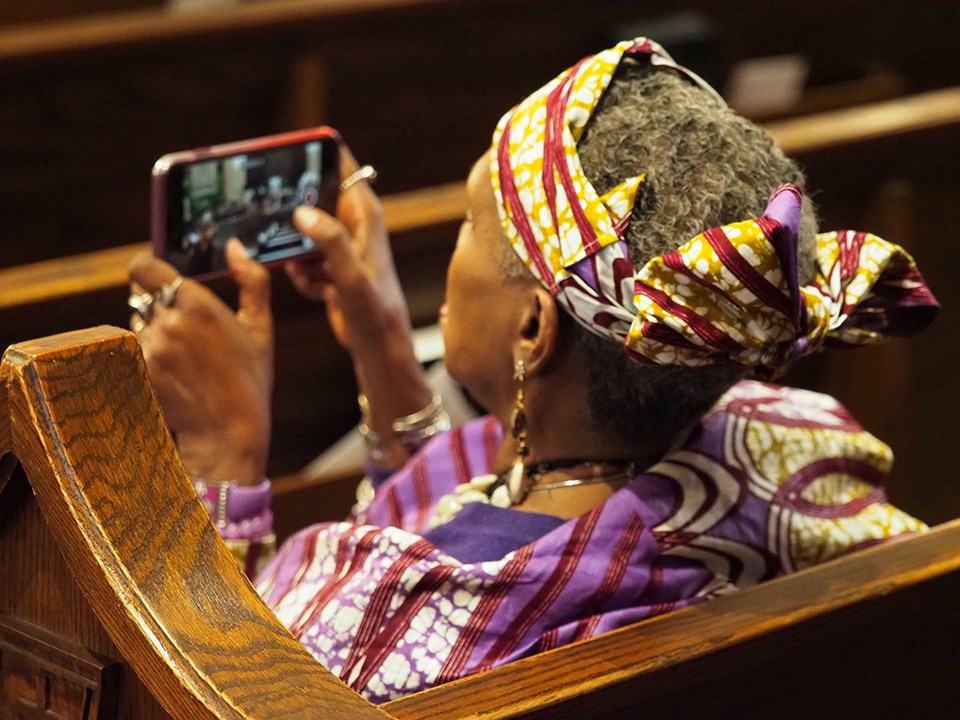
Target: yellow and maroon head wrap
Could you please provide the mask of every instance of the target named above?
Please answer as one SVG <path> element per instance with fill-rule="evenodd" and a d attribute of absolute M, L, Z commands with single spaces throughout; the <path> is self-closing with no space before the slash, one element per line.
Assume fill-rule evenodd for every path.
<path fill-rule="evenodd" d="M 719 98 L 702 79 L 679 65 L 656 43 L 642 37 L 581 60 L 502 117 L 493 138 L 492 182 L 505 235 L 528 268 L 580 324 L 595 333 L 624 344 L 630 355 L 643 362 L 697 366 L 731 362 L 774 369 L 813 351 L 828 341 L 847 345 L 872 344 L 887 335 L 910 334 L 932 321 L 938 306 L 910 256 L 902 248 L 867 233 L 839 231 L 818 235 L 818 273 L 811 285 L 799 286 L 797 260 L 802 191 L 792 184 L 776 188 L 763 216 L 709 229 L 636 271 L 623 237 L 645 175 L 629 178 L 601 197 L 589 182 L 580 164 L 576 146 L 623 56 L 642 58 L 651 64 L 670 68 Z"/>

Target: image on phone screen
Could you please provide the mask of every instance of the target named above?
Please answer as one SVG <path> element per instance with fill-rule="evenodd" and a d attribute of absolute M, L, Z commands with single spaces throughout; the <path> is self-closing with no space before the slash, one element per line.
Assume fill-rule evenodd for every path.
<path fill-rule="evenodd" d="M 338 193 L 337 144 L 332 139 L 317 139 L 304 142 L 200 160 L 171 167 L 167 180 L 166 259 L 184 275 L 195 276 L 226 270 L 224 248 L 228 240 L 235 237 L 241 241 L 248 255 L 264 263 L 285 260 L 314 251 L 313 241 L 299 232 L 292 223 L 292 213 L 298 205 L 315 206 L 333 213 Z"/>

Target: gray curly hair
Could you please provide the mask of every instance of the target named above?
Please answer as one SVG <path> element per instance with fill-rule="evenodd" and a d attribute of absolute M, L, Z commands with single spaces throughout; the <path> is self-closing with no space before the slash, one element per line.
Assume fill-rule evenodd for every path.
<path fill-rule="evenodd" d="M 626 58 L 621 64 L 577 146 L 584 172 L 600 195 L 629 177 L 646 173 L 626 234 L 633 263 L 638 269 L 652 258 L 669 252 L 708 228 L 761 215 L 775 186 L 788 182 L 804 185 L 804 175 L 795 162 L 786 157 L 764 130 L 743 118 L 673 71 Z M 581 350 L 587 362 L 591 421 L 595 427 L 625 438 L 647 437 L 665 441 L 696 421 L 734 384 L 750 371 L 737 363 L 700 368 L 644 365 L 632 360 L 620 346 L 585 329 L 564 312 L 560 333 Z M 800 230 L 800 276 L 802 283 L 813 279 L 817 223 L 812 203 L 805 197 Z M 507 278 L 530 277 L 512 247 L 504 253 L 504 273 Z"/>

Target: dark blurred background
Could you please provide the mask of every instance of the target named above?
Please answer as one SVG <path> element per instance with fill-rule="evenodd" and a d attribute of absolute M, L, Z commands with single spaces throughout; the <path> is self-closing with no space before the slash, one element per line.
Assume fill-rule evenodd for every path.
<path fill-rule="evenodd" d="M 338 127 L 358 158 L 378 168 L 381 195 L 459 180 L 488 145 L 495 123 L 506 109 L 580 57 L 630 36 L 648 34 L 722 90 L 733 104 L 759 121 L 793 118 L 960 85 L 960 4 L 953 0 L 808 0 L 802 3 L 720 0 L 402 0 L 215 2 L 218 12 L 189 11 L 203 2 L 167 4 L 142 0 L 5 1 L 0 8 L 0 269 L 145 241 L 148 235 L 149 175 L 154 159 L 167 152 L 320 124 Z M 960 514 L 956 474 L 960 453 L 953 438 L 960 402 L 956 362 L 957 230 L 956 132 L 934 132 L 890 146 L 866 143 L 854 149 L 812 151 L 801 158 L 824 216 L 824 227 L 864 227 L 908 244 L 946 307 L 936 326 L 918 340 L 802 368 L 790 380 L 833 392 L 851 405 L 870 430 L 891 440 L 900 457 L 891 491 L 897 501 L 930 522 Z M 320 308 L 298 299 L 279 275 L 275 303 L 281 321 L 273 472 L 295 471 L 356 421 L 348 361 L 333 345 Z M 125 323 L 124 289 L 112 288 L 74 299 L 0 307 L 0 348 L 14 341 L 103 322 Z M 417 324 L 432 323 L 443 293 L 443 272 L 455 235 L 455 224 L 396 236 L 401 273 Z"/>

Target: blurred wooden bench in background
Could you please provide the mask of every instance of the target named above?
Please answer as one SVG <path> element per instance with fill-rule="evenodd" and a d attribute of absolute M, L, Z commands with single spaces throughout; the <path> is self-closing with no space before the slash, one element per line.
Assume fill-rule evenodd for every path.
<path fill-rule="evenodd" d="M 960 84 L 960 48 L 948 40 L 947 28 L 960 26 L 960 8 L 950 0 L 920 0 L 909 5 L 888 0 L 836 0 L 809 8 L 758 4 L 752 0 L 647 0 L 593 0 L 587 13 L 579 0 L 279 0 L 240 3 L 229 9 L 190 13 L 165 11 L 161 0 L 117 0 L 118 11 L 76 15 L 83 10 L 106 10 L 105 0 L 41 3 L 8 0 L 0 10 L 20 22 L 0 28 L 0 236 L 6 241 L 6 264 L 21 264 L 134 242 L 146 234 L 150 167 L 162 153 L 325 123 L 340 128 L 360 159 L 379 167 L 383 192 L 396 192 L 462 179 L 474 159 L 485 149 L 500 114 L 570 63 L 629 34 L 651 32 L 668 42 L 673 28 L 699 17 L 698 43 L 686 58 L 721 88 L 731 68 L 744 59 L 793 53 L 808 59 L 814 98 L 797 109 L 821 108 Z M 843 41 L 824 43 L 823 28 L 843 28 Z M 674 50 L 684 52 L 684 41 L 678 37 Z"/>
<path fill-rule="evenodd" d="M 960 586 L 960 522 L 948 523 L 924 535 L 875 547 L 766 584 L 373 708 L 328 673 L 284 630 L 243 578 L 195 495 L 162 422 L 133 335 L 110 327 L 19 344 L 8 350 L 0 367 L 0 674 L 0 718 L 51 717 L 92 720 L 340 718 L 418 720 L 537 718 L 832 717 L 949 717 L 959 702 L 956 596 Z"/>
<path fill-rule="evenodd" d="M 101 279 L 109 266 L 115 281 L 126 258 L 123 246 L 147 236 L 149 166 L 163 152 L 327 122 L 343 130 L 358 157 L 380 169 L 379 192 L 389 194 L 461 180 L 487 144 L 501 112 L 574 60 L 631 34 L 650 32 L 722 88 L 729 71 L 745 59 L 795 52 L 810 61 L 810 90 L 796 110 L 836 107 L 886 95 L 960 85 L 960 45 L 945 40 L 949 28 L 960 26 L 960 4 L 947 0 L 922 0 L 908 5 L 890 0 L 836 0 L 809 8 L 740 0 L 718 3 L 713 0 L 594 0 L 587 13 L 579 0 L 287 0 L 243 2 L 227 10 L 172 14 L 161 0 L 59 0 L 41 4 L 9 0 L 0 12 L 0 233 L 4 246 L 0 268 L 71 257 L 78 271 Z M 947 160 L 956 143 L 940 147 L 915 130 L 857 145 L 842 125 L 856 126 L 856 115 L 825 117 L 833 138 L 847 136 L 842 146 L 819 151 L 808 134 L 793 148 L 810 167 L 811 187 L 822 191 L 828 226 L 869 226 L 897 239 L 896 209 L 912 203 L 920 216 L 933 207 L 943 218 L 933 235 L 945 235 L 956 207 L 956 173 Z M 331 349 L 332 339 L 316 308 L 301 301 L 282 280 L 276 290 L 280 349 L 271 473 L 293 473 L 357 419 L 347 359 Z M 97 282 L 81 295 L 52 293 L 47 301 L 0 305 L 0 349 L 11 342 L 104 322 L 125 323 L 123 290 Z M 401 273 L 417 323 L 432 323 L 442 292 L 441 281 L 458 220 L 437 221 L 396 235 Z M 959 502 L 942 502 L 941 492 L 910 491 L 921 500 L 909 508 L 931 520 L 943 519 Z M 941 455 L 945 430 L 929 433 L 907 460 L 923 463 Z M 929 251 L 925 243 L 918 256 L 924 268 L 949 278 L 946 251 Z M 924 357 L 942 355 L 942 335 L 923 338 Z M 699 26 L 699 37 L 691 46 L 672 29 Z M 837 42 L 824 42 L 823 28 L 843 28 Z M 48 280 L 61 272 L 57 265 L 34 268 Z M 910 181 L 908 194 L 896 185 L 881 187 L 901 177 Z M 119 253 L 74 258 L 96 249 Z M 922 369 L 927 377 L 940 372 L 935 364 Z M 890 151 L 913 142 L 910 152 Z M 895 205 L 875 200 L 884 193 Z"/>
<path fill-rule="evenodd" d="M 960 486 L 941 480 L 942 468 L 960 466 L 960 447 L 950 439 L 960 408 L 960 378 L 954 363 L 960 319 L 951 309 L 960 303 L 954 247 L 960 222 L 960 180 L 953 165 L 960 152 L 960 88 L 769 124 L 768 129 L 786 150 L 807 168 L 810 186 L 824 216 L 822 227 L 868 229 L 908 247 L 947 310 L 933 326 L 915 339 L 849 353 L 830 353 L 803 363 L 786 381 L 836 394 L 870 430 L 892 445 L 898 458 L 889 488 L 893 501 L 930 523 L 960 515 Z M 278 364 L 271 473 L 276 476 L 295 472 L 357 421 L 351 364 L 333 340 L 320 306 L 300 299 L 280 272 L 275 283 L 274 307 L 277 319 Z M 60 332 L 93 323 L 126 324 L 126 264 L 146 244 L 135 244 L 0 270 L 0 347 L 36 335 Z M 386 196 L 383 202 L 400 274 L 416 325 L 431 324 L 442 301 L 444 272 L 466 203 L 461 182 Z M 350 474 L 333 487 L 316 478 L 292 475 L 278 483 L 278 522 L 284 533 L 319 517 L 320 512 L 339 514 L 348 502 Z M 229 300 L 229 282 L 216 287 Z"/>

